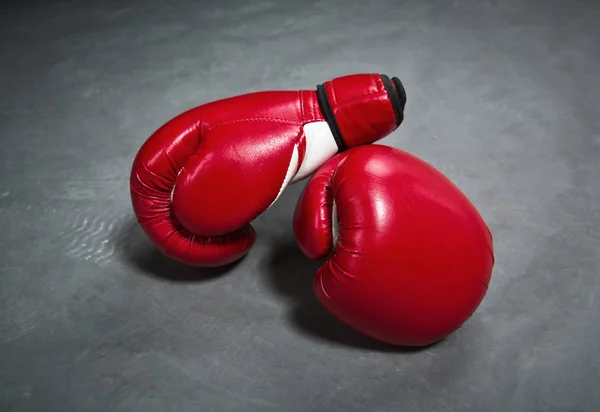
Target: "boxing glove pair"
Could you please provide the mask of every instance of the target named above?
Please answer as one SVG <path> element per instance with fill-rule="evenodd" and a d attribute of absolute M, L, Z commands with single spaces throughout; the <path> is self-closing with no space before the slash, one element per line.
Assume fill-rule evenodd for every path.
<path fill-rule="evenodd" d="M 299 198 L 294 215 L 294 233 L 301 249 L 309 258 L 326 260 L 314 279 L 314 290 L 321 303 L 342 322 L 377 340 L 399 345 L 426 345 L 447 336 L 471 315 L 484 296 L 493 263 L 491 236 L 479 214 L 462 193 L 440 173 L 422 161 L 397 149 L 371 144 L 395 131 L 403 121 L 406 95 L 400 80 L 377 74 L 356 74 L 329 80 L 314 90 L 257 92 L 209 103 L 182 113 L 157 130 L 143 145 L 134 161 L 131 176 L 131 192 L 134 210 L 142 228 L 159 249 L 172 258 L 196 266 L 217 266 L 233 262 L 247 254 L 257 238 L 250 222 L 269 208 L 289 185 L 313 175 Z"/>

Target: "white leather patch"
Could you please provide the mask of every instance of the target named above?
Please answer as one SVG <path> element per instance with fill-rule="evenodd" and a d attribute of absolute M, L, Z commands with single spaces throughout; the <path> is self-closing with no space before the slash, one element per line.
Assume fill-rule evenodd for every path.
<path fill-rule="evenodd" d="M 171 190 L 170 197 L 170 203 L 173 203 L 173 199 L 175 188 L 175 184 L 174 184 Z M 178 178 L 183 169 L 183 167 L 178 171 L 177 176 Z"/>
<path fill-rule="evenodd" d="M 267 209 L 271 207 L 277 200 L 281 195 L 285 189 L 290 183 L 293 177 L 295 172 L 298 168 L 299 156 L 297 145 L 294 145 L 293 151 L 287 171 L 281 186 L 277 195 L 273 202 L 267 207 Z"/>
<path fill-rule="evenodd" d="M 294 183 L 307 177 L 313 173 L 329 159 L 337 153 L 338 148 L 327 122 L 322 121 L 305 124 L 304 129 L 306 144 L 306 150 L 304 158 L 299 170 L 290 182 Z"/>
<path fill-rule="evenodd" d="M 337 209 L 335 201 L 334 201 L 332 205 L 332 214 L 331 218 L 332 220 L 331 224 L 332 232 L 332 243 L 333 241 L 332 249 L 335 250 L 338 243 L 339 235 L 339 224 L 337 214 Z"/>

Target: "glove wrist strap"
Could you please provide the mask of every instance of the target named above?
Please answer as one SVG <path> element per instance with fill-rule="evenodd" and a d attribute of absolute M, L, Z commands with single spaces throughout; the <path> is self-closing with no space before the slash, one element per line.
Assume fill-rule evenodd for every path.
<path fill-rule="evenodd" d="M 328 124 L 338 148 L 338 153 L 342 152 L 348 149 L 348 147 L 342 135 L 330 104 L 328 98 L 324 84 L 317 85 L 317 97 L 320 108 L 327 123 Z"/>

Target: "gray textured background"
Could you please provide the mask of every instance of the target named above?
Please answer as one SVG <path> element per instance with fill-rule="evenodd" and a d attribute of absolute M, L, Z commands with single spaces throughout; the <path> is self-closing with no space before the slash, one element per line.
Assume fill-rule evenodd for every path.
<path fill-rule="evenodd" d="M 286 411 L 402 412 L 406 411 L 591 412 L 600 411 L 600 133 L 600 50 L 599 7 L 595 1 L 336 1 L 170 2 L 59 2 L 2 7 L 0 89 L 0 260 L 0 411 L 161 411 Z M 319 262 L 307 262 L 296 248 L 291 233 L 291 213 L 303 183 L 290 188 L 274 207 L 255 222 L 260 241 L 244 261 L 225 270 L 197 271 L 174 264 L 153 251 L 132 219 L 127 182 L 132 157 L 148 135 L 167 119 L 197 104 L 253 90 L 311 88 L 334 76 L 367 70 L 401 77 L 409 98 L 404 127 L 382 142 L 409 151 L 432 163 L 458 184 L 479 209 L 494 233 L 497 263 L 489 292 L 478 312 L 465 327 L 441 343 L 421 351 L 392 350 L 365 339 L 332 320 L 313 299 L 310 282 Z"/>

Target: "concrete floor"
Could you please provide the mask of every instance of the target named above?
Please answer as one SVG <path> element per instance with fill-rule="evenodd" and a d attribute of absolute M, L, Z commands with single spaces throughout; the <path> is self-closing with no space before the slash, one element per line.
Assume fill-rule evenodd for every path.
<path fill-rule="evenodd" d="M 598 412 L 600 408 L 600 120 L 600 8 L 595 1 L 392 1 L 224 2 L 178 1 L 24 3 L 2 9 L 0 88 L 0 272 L 0 411 L 59 411 L 346 412 L 523 411 Z M 448 175 L 474 201 L 494 233 L 497 263 L 488 295 L 472 320 L 442 343 L 421 351 L 393 350 L 370 341 L 337 323 L 313 299 L 310 282 L 319 263 L 305 260 L 293 242 L 291 227 L 292 208 L 304 182 L 288 189 L 276 205 L 254 223 L 260 240 L 247 258 L 233 267 L 207 271 L 179 266 L 156 253 L 133 221 L 128 192 L 128 171 L 136 151 L 150 133 L 177 113 L 207 101 L 255 90 L 308 88 L 337 75 L 369 71 L 399 76 L 405 84 L 409 99 L 404 126 L 382 142 L 417 154 Z"/>

